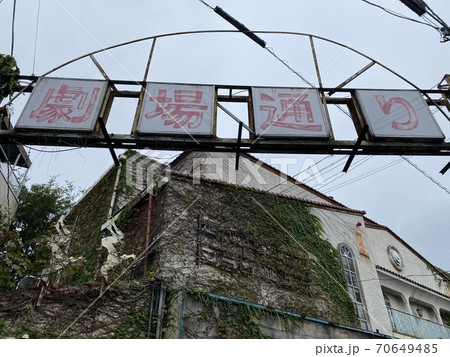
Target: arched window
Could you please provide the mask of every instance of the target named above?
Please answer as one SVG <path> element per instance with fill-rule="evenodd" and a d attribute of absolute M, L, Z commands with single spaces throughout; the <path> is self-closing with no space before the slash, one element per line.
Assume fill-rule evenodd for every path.
<path fill-rule="evenodd" d="M 355 309 L 362 329 L 368 329 L 368 323 L 364 309 L 360 286 L 357 277 L 355 263 L 353 255 L 349 249 L 345 246 L 342 246 L 340 250 L 341 259 L 343 267 L 344 273 L 347 283 L 347 290 L 355 305 Z"/>

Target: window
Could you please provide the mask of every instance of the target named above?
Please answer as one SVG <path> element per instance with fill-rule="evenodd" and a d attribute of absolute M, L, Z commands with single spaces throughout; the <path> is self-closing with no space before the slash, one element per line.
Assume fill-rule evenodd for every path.
<path fill-rule="evenodd" d="M 357 315 L 360 322 L 361 328 L 367 330 L 368 328 L 368 323 L 364 309 L 360 287 L 357 277 L 354 258 L 350 250 L 346 246 L 342 246 L 340 250 L 342 264 L 344 273 L 347 283 L 347 289 L 350 296 L 355 305 L 355 310 Z"/>

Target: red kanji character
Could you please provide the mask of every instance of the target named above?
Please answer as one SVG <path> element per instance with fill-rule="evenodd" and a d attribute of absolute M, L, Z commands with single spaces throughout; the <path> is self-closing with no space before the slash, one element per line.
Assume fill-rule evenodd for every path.
<path fill-rule="evenodd" d="M 398 104 L 402 105 L 406 109 L 408 116 L 408 121 L 401 123 L 396 121 L 392 121 L 391 127 L 398 130 L 411 130 L 415 129 L 418 125 L 418 118 L 412 105 L 408 101 L 403 98 L 399 97 L 395 97 L 391 98 L 388 102 L 385 101 L 385 97 L 382 95 L 376 95 L 375 97 L 383 113 L 387 115 L 390 114 L 391 108 L 393 104 Z"/>
<path fill-rule="evenodd" d="M 203 111 L 208 109 L 208 105 L 200 105 L 203 94 L 203 91 L 193 90 L 174 90 L 174 98 L 167 98 L 167 90 L 163 89 L 160 89 L 156 98 L 152 97 L 149 99 L 156 102 L 156 109 L 152 112 L 145 114 L 145 118 L 149 119 L 160 116 L 164 121 L 164 125 L 173 125 L 174 128 L 179 128 L 187 124 L 190 129 L 196 128 L 201 125 L 203 117 Z M 175 103 L 171 103 L 173 99 Z"/>
<path fill-rule="evenodd" d="M 314 119 L 311 107 L 310 102 L 305 100 L 308 96 L 308 94 L 297 95 L 293 93 L 280 93 L 277 97 L 282 98 L 280 101 L 282 114 L 275 116 L 278 108 L 275 106 L 270 106 L 262 105 L 258 108 L 263 111 L 268 111 L 267 120 L 261 125 L 261 129 L 265 130 L 272 126 L 282 127 L 299 130 L 316 131 L 322 131 L 322 125 L 314 125 Z M 261 93 L 260 98 L 265 101 L 276 101 L 274 98 L 264 93 Z M 295 122 L 285 122 L 288 117 L 293 117 Z M 303 117 L 306 117 L 306 123 L 302 124 L 297 124 L 303 122 Z"/>
<path fill-rule="evenodd" d="M 73 87 L 63 84 L 58 91 L 53 88 L 49 89 L 43 101 L 39 107 L 31 112 L 30 118 L 37 118 L 37 122 L 49 121 L 47 123 L 54 123 L 60 119 L 62 119 L 67 122 L 78 123 L 86 121 L 91 116 L 100 91 L 99 87 L 94 88 L 91 95 L 91 98 L 83 114 L 76 116 L 75 115 L 71 116 L 72 113 L 81 111 L 85 106 L 89 93 L 84 91 L 82 87 Z"/>

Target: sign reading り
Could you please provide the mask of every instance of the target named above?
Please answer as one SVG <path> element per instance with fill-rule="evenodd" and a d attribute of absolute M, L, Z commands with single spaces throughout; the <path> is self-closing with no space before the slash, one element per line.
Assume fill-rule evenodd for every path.
<path fill-rule="evenodd" d="M 358 101 L 363 112 L 364 117 L 369 127 L 371 136 L 375 138 L 394 138 L 417 139 L 430 139 L 443 140 L 445 137 L 435 120 L 420 92 L 411 90 L 356 90 L 356 96 Z"/>
<path fill-rule="evenodd" d="M 317 89 L 289 88 L 280 88 L 252 87 L 252 94 L 255 128 L 256 135 L 261 135 L 271 137 L 296 137 L 329 138 L 330 134 L 329 126 L 324 114 L 323 106 Z"/>
<path fill-rule="evenodd" d="M 41 77 L 38 81 L 18 120 L 16 128 L 58 130 L 83 131 L 93 131 L 107 90 L 107 82 L 98 80 L 85 80 Z"/>
<path fill-rule="evenodd" d="M 214 127 L 214 94 L 215 96 L 214 86 L 202 85 L 174 84 L 149 82 L 146 86 L 144 101 L 136 128 L 137 133 L 150 134 L 170 134 L 193 135 L 205 135 L 209 136 L 213 135 Z"/>

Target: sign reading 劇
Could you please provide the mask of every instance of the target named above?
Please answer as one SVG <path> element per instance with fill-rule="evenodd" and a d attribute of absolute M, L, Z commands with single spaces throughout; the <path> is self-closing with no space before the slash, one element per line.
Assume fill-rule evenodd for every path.
<path fill-rule="evenodd" d="M 39 79 L 27 103 L 18 120 L 16 128 L 33 129 L 60 130 L 81 131 L 93 131 L 96 123 L 103 103 L 107 88 L 107 82 L 98 80 L 86 80 L 54 78 L 43 77 Z"/>

